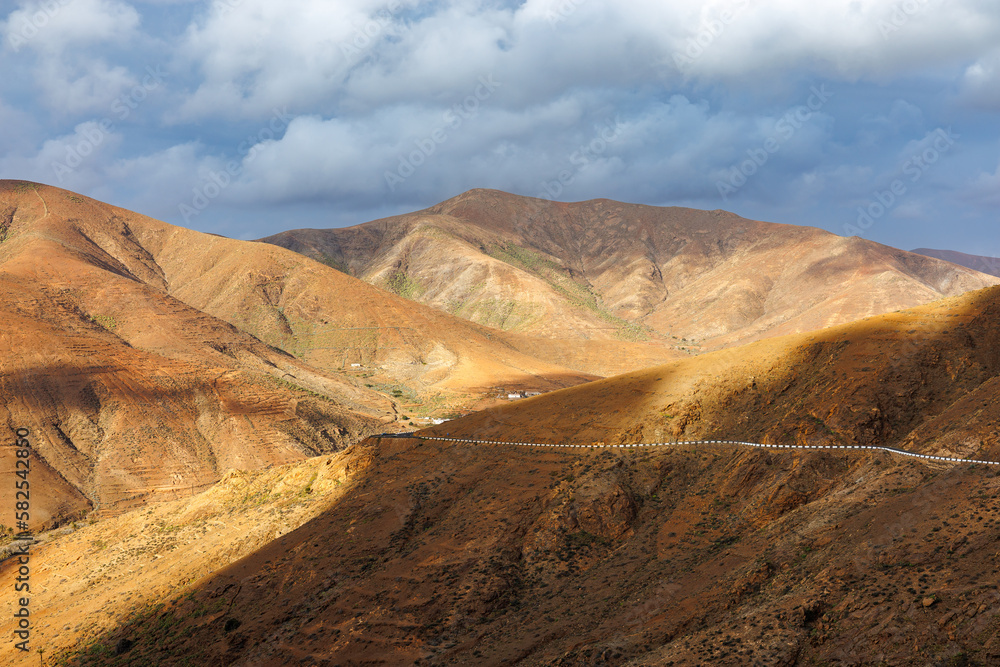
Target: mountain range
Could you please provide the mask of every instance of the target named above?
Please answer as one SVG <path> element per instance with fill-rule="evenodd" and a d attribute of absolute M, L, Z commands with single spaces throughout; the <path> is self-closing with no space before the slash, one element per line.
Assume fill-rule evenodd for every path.
<path fill-rule="evenodd" d="M 781 449 L 777 446 L 896 447 L 931 455 L 1000 461 L 1000 287 L 821 331 L 782 337 L 563 390 L 465 417 L 406 437 L 374 437 L 319 462 L 323 483 L 333 486 L 326 508 L 301 525 L 194 584 L 189 593 L 167 594 L 169 605 L 137 605 L 116 624 L 89 634 L 80 664 L 117 664 L 111 646 L 134 662 L 279 665 L 292 661 L 335 664 L 611 665 L 993 664 L 1000 659 L 997 552 L 1000 470 L 990 466 L 927 462 L 878 451 Z M 197 566 L 189 556 L 146 541 L 139 563 L 155 569 L 150 581 L 158 585 Z M 83 550 L 113 529 L 134 533 L 142 516 L 78 531 L 70 542 Z M 643 448 L 598 446 L 679 439 L 768 442 L 772 448 L 695 444 Z M 195 505 L 174 506 L 187 541 L 199 535 Z M 40 553 L 61 568 L 73 558 L 52 546 Z M 81 600 L 97 610 L 110 595 L 98 589 Z M 286 483 L 261 502 L 289 502 Z M 235 479 L 215 491 L 214 499 L 234 495 Z M 54 604 L 52 622 L 58 628 L 69 616 Z M 205 549 L 218 553 L 218 541 L 209 535 Z M 305 483 L 291 463 L 283 473 Z M 494 440 L 525 442 L 536 446 L 495 444 Z M 124 587 L 139 594 L 141 581 Z"/>
<path fill-rule="evenodd" d="M 839 324 L 998 283 L 996 277 L 854 237 L 844 238 L 816 228 L 752 221 L 727 212 L 642 206 L 604 200 L 566 204 L 487 190 L 473 190 L 425 210 L 341 229 L 287 231 L 262 240 L 296 251 L 403 296 L 483 325 L 559 340 L 615 339 L 666 343 L 683 352 L 699 352 Z"/>
<path fill-rule="evenodd" d="M 922 455 L 1000 461 L 1000 278 L 955 263 L 809 228 L 752 221 L 724 212 L 638 206 L 603 200 L 564 204 L 476 189 L 424 211 L 339 230 L 297 230 L 252 243 L 183 229 L 58 188 L 22 181 L 0 181 L 1 401 L 8 426 L 32 432 L 32 615 L 36 643 L 67 664 L 120 665 L 450 664 L 599 665 L 993 664 L 1000 660 L 997 552 L 1000 467 L 925 460 L 857 447 L 887 447 Z M 11 591 L 18 571 L 11 558 L 0 562 L 0 587 Z M 4 598 L 0 632 L 11 636 L 13 600 Z M 7 644 L 0 654 L 8 664 L 36 664 Z M 4 470 L 14 471 L 14 447 L 0 448 Z M 15 503 L 12 484 L 0 490 L 0 503 Z"/>
<path fill-rule="evenodd" d="M 996 276 L 1000 276 L 1000 258 L 974 255 L 954 251 L 920 248 L 912 251 L 914 253 L 940 259 L 984 273 Z"/>

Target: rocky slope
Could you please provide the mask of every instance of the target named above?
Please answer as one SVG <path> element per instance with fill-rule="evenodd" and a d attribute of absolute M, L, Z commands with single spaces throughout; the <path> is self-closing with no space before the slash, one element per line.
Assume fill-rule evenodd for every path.
<path fill-rule="evenodd" d="M 468 319 L 494 327 L 555 339 L 661 341 L 688 352 L 734 345 L 765 337 L 817 329 L 921 304 L 1000 282 L 995 277 L 858 238 L 843 238 L 815 228 L 751 221 L 726 212 L 641 206 L 603 200 L 567 204 L 523 197 L 488 190 L 474 190 L 425 210 L 343 229 L 287 231 L 263 240 L 300 252 L 379 286 Z"/>
<path fill-rule="evenodd" d="M 82 521 L 42 534 L 31 549 L 32 646 L 46 649 L 46 657 L 85 646 L 87 637 L 107 628 L 114 620 L 137 615 L 171 598 L 179 590 L 267 544 L 323 512 L 348 488 L 347 458 L 340 452 L 263 470 L 228 472 L 218 484 L 196 496 L 159 503 L 98 521 Z M 24 655 L 7 642 L 0 646 L 0 660 L 6 665 L 39 663 L 38 654 Z M 3 599 L 3 609 L 6 614 L 10 600 Z"/>
<path fill-rule="evenodd" d="M 172 296 L 161 268 L 136 238 L 143 222 L 127 213 L 54 188 L 8 181 L 0 183 L 0 213 L 4 236 L 0 249 L 0 341 L 5 351 L 0 371 L 3 420 L 12 428 L 29 428 L 35 452 L 34 520 L 41 523 L 85 509 L 117 509 L 147 500 L 192 493 L 218 480 L 227 469 L 265 467 L 340 448 L 393 422 L 393 404 L 386 396 L 323 373 Z M 0 490 L 0 502 L 12 501 L 13 488 Z M 12 458 L 11 447 L 3 447 L 5 465 Z"/>
<path fill-rule="evenodd" d="M 321 516 L 194 586 L 191 593 L 91 637 L 92 647 L 73 664 L 326 664 L 606 665 L 993 664 L 1000 660 L 1000 600 L 996 542 L 1000 537 L 1000 476 L 994 467 L 934 464 L 881 453 L 742 449 L 730 446 L 690 446 L 650 449 L 555 449 L 387 438 L 367 440 L 342 454 L 351 471 L 350 487 Z M 1000 289 L 994 288 L 849 325 L 771 340 L 568 389 L 466 417 L 418 434 L 555 443 L 618 443 L 678 438 L 746 439 L 779 444 L 875 444 L 934 454 L 1000 460 Z"/>
<path fill-rule="evenodd" d="M 19 181 L 0 181 L 0 344 L 6 352 L 0 366 L 2 413 L 10 428 L 30 428 L 36 447 L 38 484 L 32 525 L 40 526 L 93 509 L 109 510 L 204 489 L 230 469 L 251 469 L 281 464 L 337 449 L 401 420 L 405 409 L 416 405 L 444 410 L 498 386 L 545 391 L 594 378 L 533 355 L 532 341 L 496 332 L 390 294 L 282 248 L 191 232 L 60 189 Z M 13 469 L 13 448 L 0 447 L 0 469 Z M 12 500 L 13 488 L 3 487 L 0 501 Z"/>
<path fill-rule="evenodd" d="M 912 251 L 913 253 L 935 258 L 991 275 L 1000 276 L 1000 258 L 974 255 L 954 251 L 919 248 Z"/>

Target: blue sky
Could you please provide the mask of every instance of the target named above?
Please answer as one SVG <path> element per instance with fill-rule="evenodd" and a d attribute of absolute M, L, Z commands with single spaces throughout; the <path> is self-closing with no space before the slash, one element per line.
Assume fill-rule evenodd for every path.
<path fill-rule="evenodd" d="M 923 246 L 1000 256 L 1000 4 L 992 0 L 726 0 L 702 2 L 655 0 L 410 1 L 406 0 L 157 0 L 35 0 L 0 3 L 0 177 L 36 180 L 70 189 L 177 224 L 239 238 L 256 238 L 288 228 L 343 226 L 428 206 L 477 186 L 567 201 L 603 197 L 638 203 L 728 210 L 760 220 L 815 226 L 908 249 Z"/>

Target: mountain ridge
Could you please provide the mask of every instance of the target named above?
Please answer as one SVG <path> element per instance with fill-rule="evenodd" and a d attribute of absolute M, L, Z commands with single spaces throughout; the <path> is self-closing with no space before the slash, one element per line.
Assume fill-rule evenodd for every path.
<path fill-rule="evenodd" d="M 727 212 L 625 204 L 604 199 L 564 204 L 488 190 L 473 190 L 424 210 L 340 229 L 291 230 L 261 240 L 302 253 L 370 282 L 456 315 L 502 329 L 558 340 L 619 339 L 653 342 L 687 352 L 716 349 L 775 335 L 822 328 L 996 284 L 996 278 L 857 238 L 842 238 L 817 228 L 752 221 Z"/>
<path fill-rule="evenodd" d="M 940 250 L 924 248 L 919 248 L 912 251 L 914 253 L 936 258 L 988 274 L 996 276 L 1000 276 L 1000 258 L 975 255 L 949 250 Z"/>
<path fill-rule="evenodd" d="M 155 656 L 164 664 L 220 658 L 273 666 L 295 659 L 347 663 L 377 658 L 388 664 L 708 664 L 736 667 L 754 661 L 782 666 L 814 662 L 913 664 L 990 664 L 1000 658 L 1000 594 L 996 563 L 1000 477 L 992 468 L 893 458 L 885 452 L 775 450 L 688 446 L 659 449 L 541 449 L 420 439 L 425 435 L 557 443 L 633 442 L 663 434 L 783 443 L 904 444 L 909 451 L 1000 460 L 1000 288 L 995 287 L 830 329 L 770 339 L 520 401 L 417 432 L 414 438 L 372 437 L 340 454 L 352 486 L 317 517 L 178 595 L 166 607 L 136 615 L 94 639 L 105 648 L 129 638 L 135 657 Z"/>

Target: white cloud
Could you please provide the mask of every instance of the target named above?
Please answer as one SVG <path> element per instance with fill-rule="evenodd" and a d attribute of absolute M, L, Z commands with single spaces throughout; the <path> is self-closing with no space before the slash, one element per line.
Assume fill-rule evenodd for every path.
<path fill-rule="evenodd" d="M 190 27 L 178 52 L 201 70 L 204 81 L 177 113 L 180 120 L 231 113 L 235 103 L 245 115 L 266 114 L 277 104 L 330 113 L 337 109 L 361 110 L 410 100 L 443 98 L 485 72 L 518 84 L 506 103 L 528 105 L 560 96 L 577 86 L 675 85 L 683 80 L 761 88 L 784 86 L 790 78 L 825 77 L 843 81 L 874 80 L 946 66 L 963 67 L 1000 40 L 1000 6 L 974 1 L 913 0 L 916 10 L 908 14 L 899 7 L 911 5 L 890 0 L 827 0 L 809 3 L 787 0 L 758 3 L 747 0 L 715 0 L 699 3 L 676 0 L 640 0 L 616 3 L 609 0 L 530 0 L 511 10 L 472 1 L 458 1 L 422 8 L 413 2 L 291 0 L 280 4 L 262 0 L 245 0 L 232 7 L 207 14 Z"/>
<path fill-rule="evenodd" d="M 43 98 L 49 108 L 63 114 L 75 114 L 89 112 L 110 113 L 112 101 L 137 84 L 137 79 L 122 66 L 112 66 L 99 58 L 80 57 L 71 64 L 62 59 L 44 59 L 37 67 L 37 82 L 43 93 Z"/>
<path fill-rule="evenodd" d="M 11 12 L 6 21 L 1 24 L 8 48 L 17 51 L 27 48 L 50 55 L 62 53 L 70 48 L 114 41 L 120 46 L 135 37 L 140 21 L 138 12 L 128 3 L 114 0 L 33 0 L 29 2 L 22 2 L 20 9 Z"/>
<path fill-rule="evenodd" d="M 244 0 L 240 2 L 219 2 L 189 27 L 177 53 L 178 58 L 197 67 L 203 76 L 203 82 L 177 113 L 177 119 L 182 120 L 217 114 L 240 102 L 244 115 L 269 114 L 274 106 L 290 104 L 309 105 L 326 100 L 343 82 L 351 68 L 366 57 L 375 53 L 374 44 L 397 36 L 401 30 L 403 12 L 417 4 L 415 0 L 380 2 L 369 0 L 346 0 L 334 3 L 311 0 L 291 0 L 281 3 L 264 0 Z"/>
<path fill-rule="evenodd" d="M 978 60 L 967 68 L 962 79 L 962 91 L 966 99 L 976 106 L 994 111 L 1000 111 L 1000 49 L 996 49 Z"/>
<path fill-rule="evenodd" d="M 35 154 L 9 154 L 0 159 L 0 172 L 7 178 L 21 178 L 34 180 L 77 191 L 87 191 L 104 184 L 106 167 L 113 161 L 122 141 L 121 135 L 105 124 L 98 121 L 89 121 L 77 125 L 72 133 L 45 141 Z"/>
<path fill-rule="evenodd" d="M 964 198 L 978 204 L 984 205 L 995 206 L 1000 205 L 1000 166 L 999 164 L 994 172 L 982 172 L 965 188 L 963 194 Z"/>
<path fill-rule="evenodd" d="M 124 65 L 109 63 L 107 58 L 94 54 L 95 50 L 112 50 L 128 47 L 138 35 L 140 16 L 130 4 L 116 0 L 35 0 L 21 5 L 20 9 L 13 11 L 0 26 L 7 50 L 23 57 L 33 57 L 33 82 L 41 90 L 42 100 L 49 109 L 62 116 L 98 111 L 105 108 L 128 87 L 136 84 Z"/>
<path fill-rule="evenodd" d="M 144 101 L 63 183 L 170 219 L 233 160 L 239 168 L 196 222 L 252 213 L 260 218 L 308 205 L 363 213 L 417 203 L 425 205 L 481 185 L 535 196 L 556 182 L 560 200 L 603 196 L 642 202 L 722 207 L 715 184 L 772 135 L 789 107 L 804 103 L 811 85 L 827 84 L 837 97 L 788 138 L 731 203 L 742 211 L 808 211 L 822 219 L 857 207 L 924 146 L 930 129 L 955 123 L 963 144 L 920 183 L 939 198 L 912 199 L 897 215 L 929 216 L 962 198 L 969 207 L 987 208 L 1000 184 L 985 143 L 997 138 L 989 113 L 1000 111 L 1000 3 L 977 0 L 767 0 L 522 0 L 337 0 L 33 0 L 21 3 L 0 25 L 5 41 L 0 124 L 9 131 L 0 140 L 0 166 L 6 176 L 56 182 L 52 165 L 90 126 L 80 120 L 117 116 L 112 104 L 144 80 L 147 63 L 170 71 L 162 90 L 139 92 Z M 261 134 L 274 110 L 287 108 L 293 121 L 270 134 Z M 428 155 L 413 157 L 438 131 L 445 133 Z M 608 122 L 620 124 L 612 142 L 599 139 Z M 59 8 L 36 25 L 29 23 L 43 7 Z M 945 183 L 977 184 L 949 196 Z M 460 114 L 454 108 L 471 100 L 476 109 Z M 491 82 L 489 94 L 477 99 L 484 78 Z M 390 185 L 386 172 L 403 179 Z M 258 138 L 239 147 L 248 133 Z"/>

